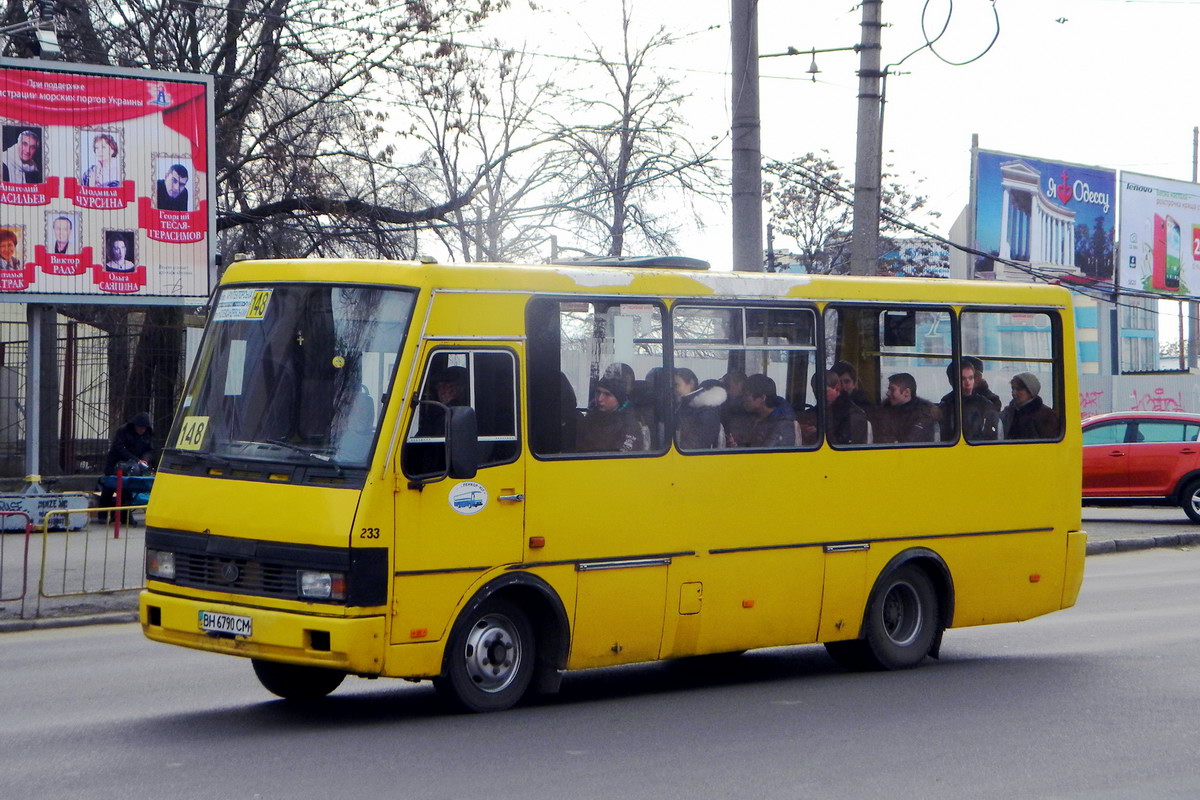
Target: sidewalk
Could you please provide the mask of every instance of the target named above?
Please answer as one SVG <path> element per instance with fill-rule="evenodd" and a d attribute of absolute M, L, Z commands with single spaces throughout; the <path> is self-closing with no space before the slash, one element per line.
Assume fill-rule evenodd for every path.
<path fill-rule="evenodd" d="M 1200 545 L 1200 526 L 1191 522 L 1181 509 L 1174 507 L 1145 507 L 1129 506 L 1089 507 L 1082 508 L 1083 528 L 1088 534 L 1087 555 L 1096 555 L 1164 547 L 1187 547 Z"/>

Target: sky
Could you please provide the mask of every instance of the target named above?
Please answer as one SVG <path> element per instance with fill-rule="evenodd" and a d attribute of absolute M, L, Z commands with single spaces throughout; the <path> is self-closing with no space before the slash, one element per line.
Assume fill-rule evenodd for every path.
<path fill-rule="evenodd" d="M 882 0 L 882 63 L 897 64 L 887 82 L 883 140 L 885 160 L 904 181 L 926 196 L 941 220 L 918 219 L 944 235 L 968 201 L 971 139 L 977 133 L 981 148 L 1040 158 L 1191 180 L 1194 127 L 1200 123 L 1191 83 L 1196 70 L 1195 39 L 1200 28 L 1199 0 Z M 785 160 L 823 149 L 850 171 L 854 162 L 858 54 L 842 52 L 816 55 L 820 72 L 815 83 L 808 74 L 809 54 L 759 59 L 763 159 Z M 655 65 L 682 85 L 692 97 L 686 108 L 695 142 L 712 142 L 724 167 L 730 162 L 730 0 L 632 0 L 635 38 L 648 36 L 662 24 L 680 39 Z M 527 0 L 518 0 L 492 24 L 503 41 L 541 55 L 561 75 L 571 66 L 552 57 L 575 54 L 589 36 L 602 44 L 619 42 L 620 0 L 557 0 L 540 11 L 530 11 Z M 860 41 L 861 9 L 850 0 L 760 0 L 758 7 L 759 55 L 797 50 L 848 47 Z M 727 268 L 732 249 L 728 202 L 703 208 L 705 227 L 681 235 L 682 254 L 710 260 L 715 269 Z M 934 53 L 922 47 L 922 12 L 930 38 L 946 26 Z"/>

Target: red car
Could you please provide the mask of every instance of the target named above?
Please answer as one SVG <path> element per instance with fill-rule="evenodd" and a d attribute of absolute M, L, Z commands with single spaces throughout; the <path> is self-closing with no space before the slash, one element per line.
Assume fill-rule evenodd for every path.
<path fill-rule="evenodd" d="M 1200 522 L 1200 414 L 1153 412 L 1117 412 L 1091 417 L 1083 421 L 1083 496 L 1085 504 L 1140 503 L 1181 506 L 1193 522 Z"/>

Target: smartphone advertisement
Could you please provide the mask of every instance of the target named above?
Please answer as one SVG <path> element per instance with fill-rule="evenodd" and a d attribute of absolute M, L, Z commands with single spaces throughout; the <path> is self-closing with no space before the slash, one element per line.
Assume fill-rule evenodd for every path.
<path fill-rule="evenodd" d="M 1155 292 L 1165 295 L 1190 295 L 1200 288 L 1200 185 L 1122 171 L 1120 185 L 1120 286 L 1132 289 Z"/>
<path fill-rule="evenodd" d="M 103 297 L 130 303 L 190 302 L 209 295 L 215 245 L 212 116 L 212 78 L 205 76 L 33 61 L 0 61 L 0 299 L 84 302 Z"/>

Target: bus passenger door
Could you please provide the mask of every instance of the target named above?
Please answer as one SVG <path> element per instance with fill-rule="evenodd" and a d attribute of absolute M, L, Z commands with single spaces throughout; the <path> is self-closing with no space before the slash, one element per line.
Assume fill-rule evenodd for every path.
<path fill-rule="evenodd" d="M 496 566 L 514 563 L 521 559 L 524 518 L 524 467 L 518 439 L 516 381 L 519 352 L 511 347 L 484 348 L 473 346 L 469 349 L 441 348 L 431 352 L 424 366 L 402 447 L 396 491 L 396 528 L 392 643 L 435 640 L 448 632 L 457 602 L 481 572 Z M 441 406 L 470 405 L 475 409 L 480 443 L 477 475 L 468 481 L 446 477 L 445 412 Z M 418 401 L 435 400 L 440 406 Z"/>

